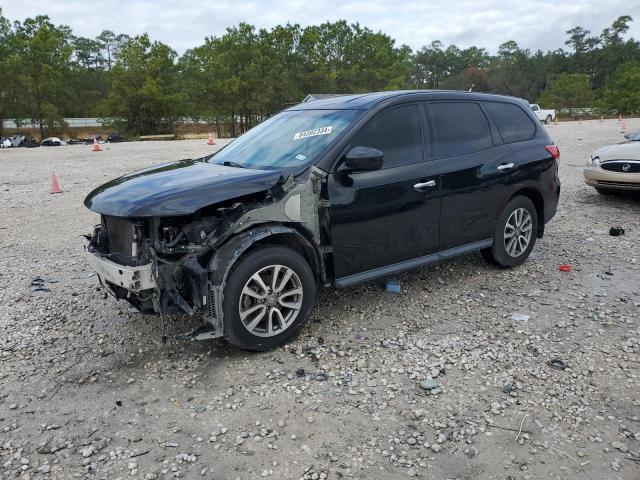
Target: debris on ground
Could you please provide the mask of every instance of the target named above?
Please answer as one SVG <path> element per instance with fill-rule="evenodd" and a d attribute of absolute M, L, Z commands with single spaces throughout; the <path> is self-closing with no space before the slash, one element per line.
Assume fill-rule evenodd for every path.
<path fill-rule="evenodd" d="M 514 313 L 513 315 L 512 313 L 511 319 L 516 322 L 525 323 L 529 320 L 530 316 L 525 314 L 518 313 Z"/>
<path fill-rule="evenodd" d="M 385 287 L 387 292 L 396 293 L 400 293 L 401 291 L 400 282 L 396 280 L 392 279 L 386 281 L 386 287 Z"/>
<path fill-rule="evenodd" d="M 562 359 L 556 358 L 551 360 L 550 360 L 546 363 L 552 368 L 558 370 L 565 370 L 568 366 Z"/>
<path fill-rule="evenodd" d="M 435 395 L 441 393 L 442 391 L 440 383 L 436 381 L 431 378 L 426 378 L 420 382 L 420 387 L 427 391 L 430 394 Z"/>
<path fill-rule="evenodd" d="M 615 227 L 611 227 L 609 231 L 609 235 L 612 236 L 620 236 L 625 234 L 625 230 L 621 226 L 617 226 Z"/>

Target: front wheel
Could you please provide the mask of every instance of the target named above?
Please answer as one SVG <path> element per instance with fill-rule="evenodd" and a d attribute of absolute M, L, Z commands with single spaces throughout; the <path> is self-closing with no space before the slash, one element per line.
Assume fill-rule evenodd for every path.
<path fill-rule="evenodd" d="M 308 314 L 313 305 L 316 291 L 315 277 L 308 263 L 302 256 L 292 249 L 275 245 L 257 247 L 240 258 L 230 274 L 224 292 L 223 306 L 224 316 L 224 335 L 228 341 L 239 348 L 255 351 L 266 351 L 282 345 L 295 338 L 306 322 Z"/>
<path fill-rule="evenodd" d="M 492 247 L 482 250 L 482 254 L 487 261 L 503 268 L 511 268 L 521 265 L 528 257 L 535 243 L 538 226 L 538 216 L 534 205 L 529 198 L 522 196 L 517 196 L 508 203 L 500 217 L 493 241 Z"/>

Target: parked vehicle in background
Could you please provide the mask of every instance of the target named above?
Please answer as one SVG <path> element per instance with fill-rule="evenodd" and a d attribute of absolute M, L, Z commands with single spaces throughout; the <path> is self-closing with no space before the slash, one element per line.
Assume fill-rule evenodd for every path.
<path fill-rule="evenodd" d="M 538 104 L 530 104 L 530 108 L 534 113 L 539 121 L 544 122 L 546 125 L 556 120 L 556 111 L 553 109 L 541 109 Z"/>
<path fill-rule="evenodd" d="M 111 143 L 124 142 L 125 140 L 124 136 L 118 132 L 114 132 L 110 134 L 106 137 L 106 142 Z"/>
<path fill-rule="evenodd" d="M 4 137 L 0 138 L 0 148 L 17 148 L 23 146 L 26 139 L 26 137 L 22 135 L 17 134 L 11 137 Z"/>
<path fill-rule="evenodd" d="M 40 144 L 42 146 L 60 146 L 67 145 L 66 142 L 62 141 L 60 138 L 56 137 L 48 137 L 41 141 Z"/>
<path fill-rule="evenodd" d="M 635 132 L 623 142 L 596 150 L 589 158 L 583 172 L 586 184 L 594 187 L 600 194 L 608 194 L 621 191 L 640 191 L 640 132 Z"/>
<path fill-rule="evenodd" d="M 223 336 L 236 346 L 252 350 L 268 350 L 291 340 L 301 330 L 313 305 L 318 285 L 346 287 L 478 250 L 490 262 L 504 268 L 522 265 L 543 233 L 546 223 L 555 215 L 560 193 L 558 166 L 559 151 L 524 101 L 510 97 L 464 92 L 424 91 L 397 91 L 335 97 L 296 105 L 264 121 L 218 152 L 202 158 L 162 164 L 113 180 L 90 193 L 84 204 L 101 216 L 89 238 L 89 262 L 116 298 L 125 299 L 142 312 L 199 314 L 209 326 L 209 337 Z"/>

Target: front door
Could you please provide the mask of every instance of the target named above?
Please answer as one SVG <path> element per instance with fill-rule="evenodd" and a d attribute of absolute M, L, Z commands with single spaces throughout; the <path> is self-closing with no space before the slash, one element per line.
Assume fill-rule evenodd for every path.
<path fill-rule="evenodd" d="M 354 137 L 348 149 L 358 146 L 372 147 L 382 151 L 384 156 L 382 170 L 347 173 L 338 171 L 328 176 L 328 194 L 330 205 L 331 235 L 336 283 L 341 286 L 350 284 L 348 277 L 368 272 L 375 276 L 375 270 L 383 267 L 435 253 L 438 248 L 440 201 L 438 194 L 439 187 L 435 163 L 429 160 L 424 148 L 428 143 L 423 132 L 422 124 L 426 121 L 417 104 L 404 104 L 383 111 L 370 120 Z"/>

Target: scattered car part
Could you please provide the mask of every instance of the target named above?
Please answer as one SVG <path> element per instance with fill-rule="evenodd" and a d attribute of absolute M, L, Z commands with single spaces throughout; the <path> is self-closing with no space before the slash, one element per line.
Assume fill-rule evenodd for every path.
<path fill-rule="evenodd" d="M 526 323 L 529 320 L 530 316 L 525 314 L 518 313 L 514 313 L 511 318 L 514 321 L 522 323 Z"/>
<path fill-rule="evenodd" d="M 615 227 L 611 227 L 609 231 L 610 236 L 620 236 L 625 234 L 625 230 L 621 226 L 617 226 Z"/>
<path fill-rule="evenodd" d="M 394 279 L 390 279 L 388 280 L 387 280 L 385 288 L 387 292 L 396 293 L 400 293 L 401 289 L 400 282 Z"/>
<path fill-rule="evenodd" d="M 563 360 L 559 358 L 554 358 L 556 359 L 548 360 L 547 365 L 554 369 L 559 370 L 565 370 L 568 366 Z"/>

